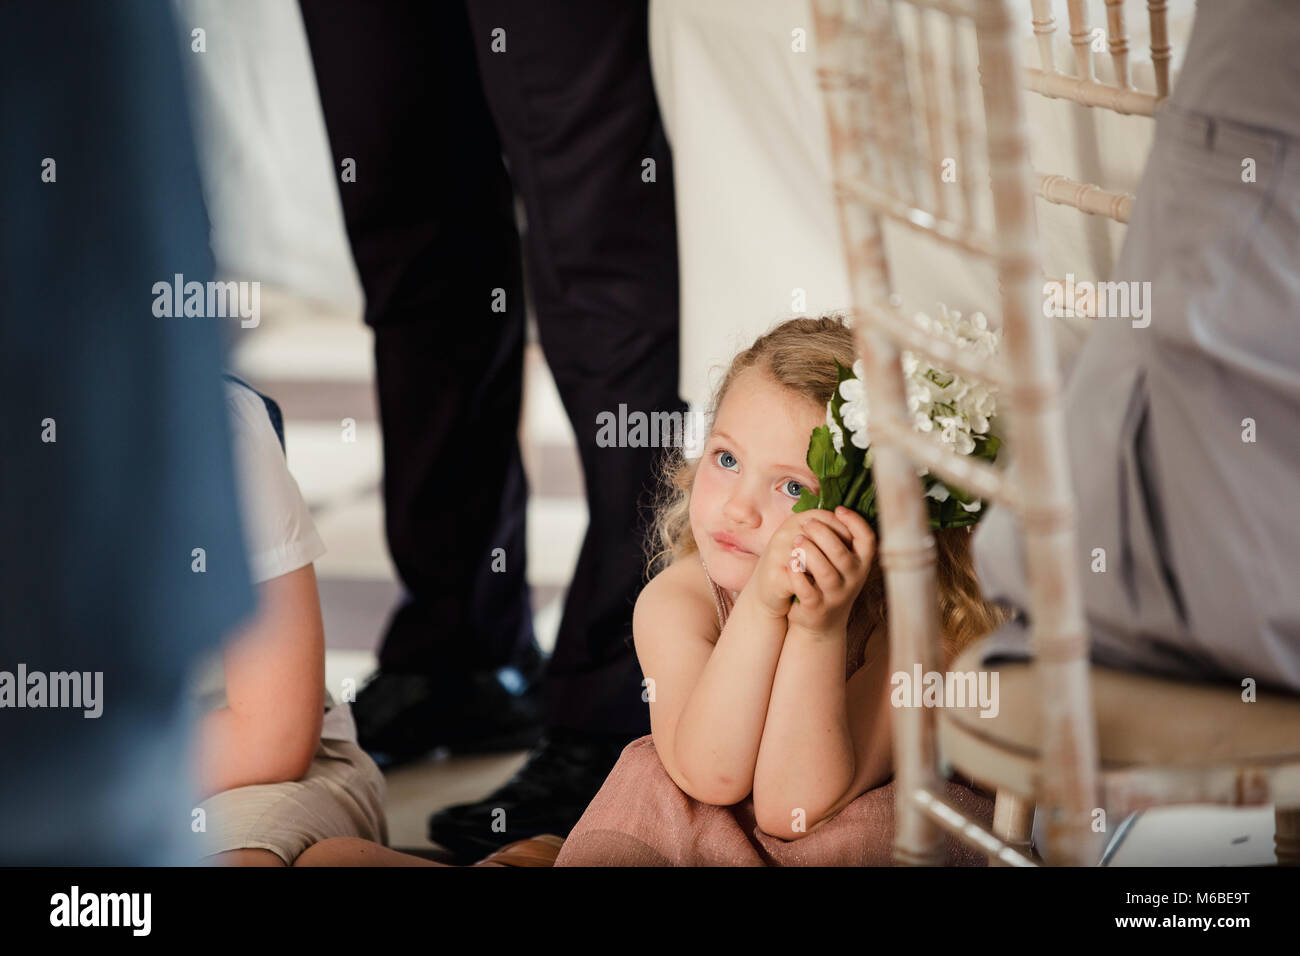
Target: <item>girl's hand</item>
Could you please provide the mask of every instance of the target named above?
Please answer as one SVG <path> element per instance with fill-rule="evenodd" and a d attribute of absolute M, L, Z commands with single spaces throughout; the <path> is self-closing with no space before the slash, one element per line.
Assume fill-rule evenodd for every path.
<path fill-rule="evenodd" d="M 760 557 L 754 572 L 746 586 L 754 588 L 760 606 L 774 617 L 786 617 L 796 592 L 790 567 L 795 538 L 802 532 L 807 513 L 790 515 L 775 531 Z"/>
<path fill-rule="evenodd" d="M 787 568 L 793 592 L 799 599 L 787 611 L 790 624 L 812 632 L 827 634 L 844 634 L 852 606 L 867 578 L 874 556 L 875 537 L 864 517 L 849 509 L 840 506 L 833 514 L 816 508 L 793 516 L 802 524 L 801 531 L 791 540 L 797 555 L 796 562 Z M 801 558 L 807 573 L 798 572 L 797 558 Z"/>

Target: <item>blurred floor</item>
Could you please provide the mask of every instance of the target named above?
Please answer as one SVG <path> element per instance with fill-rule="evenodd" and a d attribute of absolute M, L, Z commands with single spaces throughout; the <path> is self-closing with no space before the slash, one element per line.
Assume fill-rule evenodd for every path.
<path fill-rule="evenodd" d="M 238 332 L 232 360 L 236 372 L 278 401 L 284 411 L 288 460 L 329 551 L 316 564 L 325 623 L 327 686 L 337 695 L 350 677 L 358 687 L 376 665 L 375 644 L 400 591 L 383 539 L 380 438 L 373 387 L 372 336 L 357 314 L 299 300 L 263 286 L 260 326 Z M 565 588 L 575 565 L 587 519 L 582 477 L 574 436 L 530 325 L 525 361 L 525 393 L 520 437 L 531 491 L 527 524 L 528 568 L 539 644 L 549 652 L 555 643 Z M 1146 811 L 1117 833 L 1121 838 L 1110 859 L 1111 866 L 1266 865 L 1274 861 L 1272 808 L 1238 810 L 1197 806 Z M 485 796 L 523 764 L 526 752 L 490 756 L 454 757 L 438 754 L 386 774 L 391 846 L 432 848 L 425 834 L 428 815 L 441 807 Z M 354 420 L 355 441 L 345 440 L 345 418 Z"/>

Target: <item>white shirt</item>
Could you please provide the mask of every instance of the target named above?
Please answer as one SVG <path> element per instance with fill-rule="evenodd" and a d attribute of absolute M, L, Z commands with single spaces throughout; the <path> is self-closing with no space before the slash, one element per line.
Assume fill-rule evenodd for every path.
<path fill-rule="evenodd" d="M 242 521 L 252 581 L 258 584 L 297 570 L 319 558 L 326 550 L 295 480 L 288 468 L 282 448 L 262 398 L 248 388 L 226 382 L 227 406 L 230 419 Z"/>

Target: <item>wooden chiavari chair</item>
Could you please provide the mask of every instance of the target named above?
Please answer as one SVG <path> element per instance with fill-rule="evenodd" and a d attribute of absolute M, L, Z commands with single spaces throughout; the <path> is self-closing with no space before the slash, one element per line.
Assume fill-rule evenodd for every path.
<path fill-rule="evenodd" d="M 1031 0 L 1033 29 L 1037 42 L 1040 67 L 1024 69 L 1025 87 L 1043 96 L 1068 100 L 1085 106 L 1107 109 L 1119 113 L 1153 117 L 1157 104 L 1169 95 L 1172 49 L 1168 39 L 1167 0 L 1150 0 L 1146 3 L 1150 29 L 1150 55 L 1156 91 L 1136 90 L 1131 77 L 1124 0 L 1105 0 L 1107 26 L 1105 32 L 1114 83 L 1102 82 L 1094 65 L 1094 31 L 1089 22 L 1087 0 L 1068 0 L 1069 33 L 1075 64 L 1073 77 L 1057 70 L 1055 51 L 1056 22 L 1052 10 L 1052 0 Z M 1134 199 L 1132 194 L 1077 181 L 1064 175 L 1034 171 L 1032 180 L 1041 199 L 1127 224 Z"/>
<path fill-rule="evenodd" d="M 944 830 L 986 853 L 993 865 L 1037 865 L 1028 843 L 1035 806 L 1044 813 L 1043 859 L 1050 864 L 1096 865 L 1106 836 L 1093 828 L 1099 808 L 1117 822 L 1135 809 L 1177 803 L 1276 804 L 1276 851 L 1279 862 L 1300 862 L 1300 699 L 1268 699 L 1244 707 L 1236 688 L 1171 680 L 1091 666 L 1081 597 L 1074 506 L 1058 392 L 1053 325 L 1041 315 L 1041 270 L 1034 218 L 1035 181 L 1028 156 L 1021 85 L 1091 104 L 1147 109 L 1168 90 L 1163 3 L 1150 3 L 1158 91 L 1154 97 L 1098 83 L 1091 70 L 1083 2 L 1071 2 L 1071 30 L 1079 76 L 1021 71 L 1009 0 L 813 0 L 837 205 L 850 276 L 858 347 L 865 364 L 881 531 L 878 554 L 885 570 L 893 672 L 937 671 L 940 652 L 934 541 L 915 467 L 922 464 L 946 481 L 1018 515 L 1029 579 L 1033 662 L 999 666 L 999 714 L 985 719 L 974 708 L 899 707 L 893 714 L 896 793 L 895 861 L 904 864 L 942 864 Z M 1000 289 L 1002 354 L 988 365 L 922 333 L 895 306 L 884 242 L 890 222 L 995 267 Z M 939 367 L 997 386 L 1016 468 L 1012 473 L 957 455 L 910 424 L 900 358 L 903 349 L 925 355 Z M 992 831 L 967 818 L 942 795 L 945 767 L 997 790 Z M 944 118 L 935 36 L 939 25 L 947 27 L 949 95 L 958 115 Z M 1119 3 L 1108 3 L 1116 76 L 1129 75 Z M 983 221 L 971 166 L 986 156 L 992 221 Z M 1087 213 L 1120 211 L 1112 198 L 1077 189 L 1071 203 Z M 948 666 L 950 672 L 984 671 L 977 642 Z M 974 84 L 982 90 L 983 124 L 959 115 Z M 959 200 L 934 171 L 953 159 L 962 173 Z M 1035 0 L 1035 28 L 1050 47 L 1050 17 Z M 971 31 L 978 54 L 978 81 L 966 52 Z"/>

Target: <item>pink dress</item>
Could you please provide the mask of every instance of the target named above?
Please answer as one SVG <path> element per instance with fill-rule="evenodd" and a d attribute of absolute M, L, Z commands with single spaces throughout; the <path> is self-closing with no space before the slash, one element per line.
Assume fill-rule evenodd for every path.
<path fill-rule="evenodd" d="M 861 794 L 830 820 L 799 840 L 788 841 L 763 833 L 756 824 L 752 795 L 735 805 L 723 807 L 701 803 L 684 793 L 667 773 L 656 752 L 652 734 L 629 743 L 603 785 L 566 840 L 554 864 L 560 866 L 892 866 L 895 780 Z M 947 797 L 967 815 L 991 828 L 994 801 L 987 795 L 952 781 L 947 783 Z M 986 866 L 985 857 L 946 834 L 948 865 Z M 724 626 L 732 605 L 729 594 L 710 579 L 720 626 Z M 848 677 L 860 665 L 865 646 L 865 634 L 849 644 Z"/>

